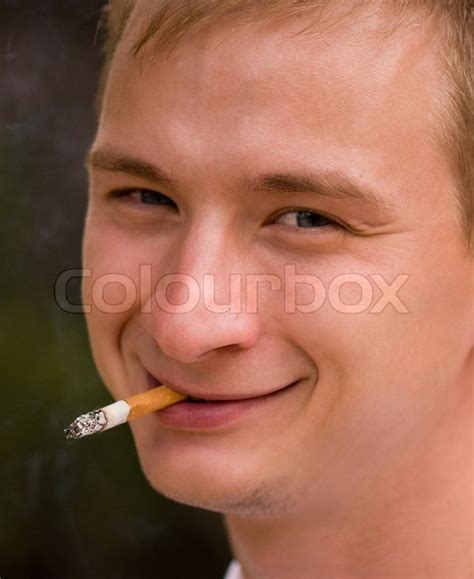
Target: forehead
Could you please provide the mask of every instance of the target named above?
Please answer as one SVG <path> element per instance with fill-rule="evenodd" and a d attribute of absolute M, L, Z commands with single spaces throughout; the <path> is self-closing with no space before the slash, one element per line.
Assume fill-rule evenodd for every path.
<path fill-rule="evenodd" d="M 278 22 L 270 21 L 245 24 L 234 22 L 213 26 L 185 39 L 169 55 L 153 57 L 153 43 L 148 44 L 140 58 L 129 55 L 139 27 L 131 28 L 119 46 L 110 71 L 98 139 L 104 143 L 121 145 L 150 157 L 150 145 L 164 164 L 172 164 L 178 154 L 183 162 L 197 158 L 214 167 L 230 160 L 236 164 L 275 163 L 285 164 L 297 158 L 323 164 L 342 163 L 350 157 L 350 171 L 368 174 L 372 178 L 390 178 L 392 187 L 399 185 L 401 167 L 407 173 L 413 168 L 411 183 L 406 183 L 407 193 L 418 188 L 422 177 L 420 165 L 428 172 L 443 170 L 443 162 L 432 137 L 431 115 L 440 75 L 438 59 L 433 47 L 433 34 L 430 23 L 415 15 L 390 33 L 386 33 L 393 25 L 393 15 L 385 10 L 360 11 L 354 18 L 318 25 L 313 15 Z M 308 33 L 300 33 L 309 26 Z"/>
<path fill-rule="evenodd" d="M 304 111 L 316 120 L 319 130 L 324 130 L 324 117 L 343 124 L 358 117 L 360 125 L 372 114 L 383 111 L 394 114 L 404 106 L 410 109 L 412 119 L 426 120 L 426 109 L 439 73 L 433 51 L 431 29 L 414 16 L 390 34 L 386 32 L 394 23 L 390 12 L 379 10 L 356 14 L 354 19 L 341 19 L 341 15 L 334 14 L 319 23 L 315 14 L 277 22 L 272 21 L 243 24 L 236 22 L 217 25 L 187 38 L 169 55 L 153 58 L 153 40 L 138 58 L 130 55 L 130 50 L 141 28 L 137 21 L 119 46 L 111 69 L 105 106 L 114 104 L 114 113 L 120 112 L 116 105 L 122 103 L 126 118 L 144 102 L 151 115 L 150 103 L 155 101 L 157 113 L 160 105 L 166 105 L 169 113 L 185 105 L 192 105 L 194 118 L 202 111 L 214 113 L 216 122 L 231 104 L 237 115 L 240 102 L 243 113 L 250 104 L 260 117 L 275 102 L 281 112 L 304 104 Z M 133 110 L 125 106 L 133 100 Z"/>
<path fill-rule="evenodd" d="M 269 93 L 274 98 L 284 91 L 285 96 L 303 97 L 314 105 L 316 99 L 301 93 L 305 88 L 322 102 L 327 92 L 342 92 L 352 97 L 363 92 L 369 99 L 368 88 L 372 87 L 370 93 L 390 88 L 394 81 L 398 84 L 397 98 L 403 97 L 402 85 L 419 81 L 419 72 L 423 73 L 424 81 L 436 81 L 438 71 L 433 52 L 433 33 L 421 16 L 407 12 L 407 17 L 395 26 L 393 15 L 387 8 L 373 11 L 358 12 L 348 19 L 346 12 L 332 14 L 321 21 L 314 12 L 295 18 L 277 21 L 258 21 L 251 24 L 235 21 L 220 23 L 185 37 L 171 53 L 154 54 L 153 38 L 138 58 L 129 53 L 143 29 L 139 18 L 131 19 L 131 27 L 116 52 L 108 84 L 118 81 L 117 77 L 126 75 L 130 91 L 141 81 L 164 94 L 171 89 L 174 98 L 185 95 L 196 102 L 211 99 L 218 90 L 220 100 L 224 95 L 267 100 Z M 424 94 L 429 95 L 431 87 Z"/>

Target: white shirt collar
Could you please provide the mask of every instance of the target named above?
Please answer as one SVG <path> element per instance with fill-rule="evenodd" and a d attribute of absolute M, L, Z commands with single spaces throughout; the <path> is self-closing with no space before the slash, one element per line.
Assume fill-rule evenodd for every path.
<path fill-rule="evenodd" d="M 240 564 L 235 560 L 233 560 L 230 564 L 228 568 L 224 577 L 224 579 L 244 579 L 241 568 Z"/>

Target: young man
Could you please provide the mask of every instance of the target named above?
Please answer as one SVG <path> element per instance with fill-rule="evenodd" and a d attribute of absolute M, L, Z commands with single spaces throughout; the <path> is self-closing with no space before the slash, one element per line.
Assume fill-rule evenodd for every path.
<path fill-rule="evenodd" d="M 84 282 L 84 300 L 93 306 L 87 318 L 94 357 L 105 384 L 118 400 L 162 383 L 187 394 L 216 402 L 184 402 L 131 424 L 144 473 L 157 491 L 177 501 L 223 513 L 236 560 L 230 573 L 248 579 L 466 579 L 471 576 L 472 295 L 470 250 L 472 173 L 472 11 L 467 0 L 398 1 L 224 0 L 112 0 L 108 9 L 108 44 L 97 136 L 89 154 L 90 202 L 84 240 L 84 264 L 92 273 Z"/>

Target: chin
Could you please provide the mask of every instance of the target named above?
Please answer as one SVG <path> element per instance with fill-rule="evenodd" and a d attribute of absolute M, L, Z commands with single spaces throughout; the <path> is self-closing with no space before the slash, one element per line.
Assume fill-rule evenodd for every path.
<path fill-rule="evenodd" d="M 145 476 L 154 490 L 158 493 L 170 500 L 192 507 L 224 514 L 228 513 L 243 514 L 237 505 L 242 499 L 235 492 L 229 491 L 227 492 L 223 489 L 210 488 L 204 489 L 191 488 L 176 484 L 169 484 L 161 477 L 154 475 L 154 473 L 148 473 L 144 470 Z"/>
<path fill-rule="evenodd" d="M 207 483 L 200 483 L 199 479 L 208 480 L 209 476 L 200 477 L 198 473 L 188 477 L 187 481 L 170 480 L 155 470 L 149 471 L 142 466 L 144 474 L 154 490 L 160 494 L 173 501 L 193 507 L 228 515 L 263 517 L 268 516 L 276 516 L 289 513 L 290 496 L 282 496 L 282 492 L 277 492 L 270 486 L 260 481 L 253 481 L 251 485 L 248 479 L 242 484 L 237 481 L 233 482 L 229 481 L 222 482 L 213 478 Z"/>
<path fill-rule="evenodd" d="M 160 494 L 174 501 L 194 507 L 225 514 L 248 515 L 261 515 L 292 512 L 292 496 L 297 496 L 294 465 L 281 460 L 281 448 L 263 444 L 257 445 L 249 440 L 248 433 L 237 431 L 226 436 L 218 436 L 201 433 L 180 432 L 158 427 L 152 417 L 145 417 L 130 424 L 142 470 L 150 485 Z"/>
<path fill-rule="evenodd" d="M 135 431 L 135 441 L 143 473 L 153 489 L 160 494 L 171 500 L 190 506 L 224 514 L 232 514 L 244 516 L 261 516 L 287 513 L 291 504 L 290 491 L 291 481 L 264 475 L 262 469 L 263 464 L 261 458 L 244 456 L 236 457 L 234 452 L 230 457 L 228 449 L 212 452 L 195 445 L 176 451 L 175 445 L 167 445 L 165 436 L 160 444 L 146 444 Z"/>
<path fill-rule="evenodd" d="M 248 478 L 234 473 L 224 472 L 220 465 L 212 465 L 209 460 L 189 460 L 189 456 L 182 456 L 178 459 L 166 457 L 160 452 L 148 452 L 144 449 L 138 451 L 141 467 L 144 475 L 154 490 L 171 500 L 191 506 L 212 511 L 223 512 L 223 506 L 240 502 L 246 493 L 245 488 L 248 483 L 241 480 Z"/>

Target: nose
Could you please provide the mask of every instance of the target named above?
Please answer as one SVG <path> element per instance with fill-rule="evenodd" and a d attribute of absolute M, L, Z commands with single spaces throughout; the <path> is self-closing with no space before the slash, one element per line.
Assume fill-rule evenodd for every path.
<path fill-rule="evenodd" d="M 217 352 L 246 349 L 251 348 L 258 340 L 261 331 L 259 313 L 247 312 L 245 305 L 245 275 L 242 271 L 243 264 L 230 259 L 231 250 L 215 244 L 211 250 L 209 245 L 196 241 L 188 245 L 191 249 L 181 251 L 178 258 L 174 260 L 174 271 L 160 278 L 155 288 L 151 332 L 158 346 L 165 355 L 181 363 L 191 363 L 207 359 Z"/>

